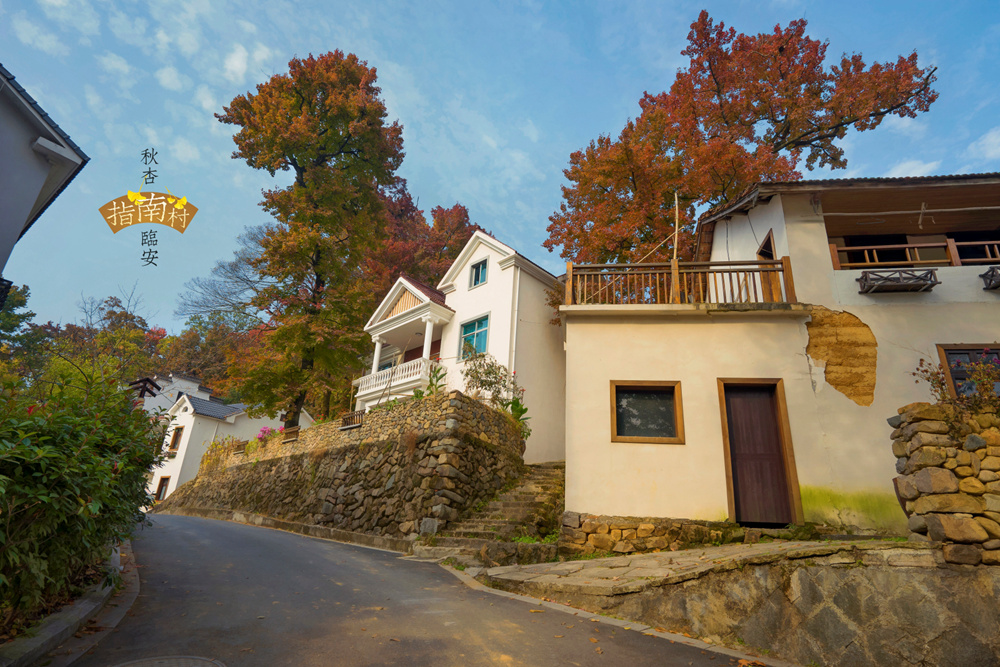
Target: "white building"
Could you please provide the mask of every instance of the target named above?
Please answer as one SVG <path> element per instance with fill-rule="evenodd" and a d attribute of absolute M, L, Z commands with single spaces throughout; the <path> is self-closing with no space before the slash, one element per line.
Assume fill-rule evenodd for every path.
<path fill-rule="evenodd" d="M 170 421 L 163 448 L 166 459 L 159 467 L 155 468 L 148 489 L 157 501 L 164 499 L 181 485 L 197 476 L 202 457 L 211 442 L 229 437 L 239 440 L 255 438 L 264 426 L 277 430 L 282 426 L 281 414 L 276 418 L 252 418 L 246 414 L 244 404 L 224 404 L 221 399 L 211 396 L 211 390 L 200 383 L 197 378 L 172 373 L 166 376 L 155 376 L 154 379 L 161 388 L 157 395 L 144 397 L 144 409 L 151 413 L 159 409 L 166 409 L 165 415 Z M 313 424 L 313 419 L 304 410 L 300 419 L 301 430 Z"/>
<path fill-rule="evenodd" d="M 599 514 L 729 520 L 745 524 L 780 525 L 807 520 L 873 527 L 885 516 L 903 518 L 890 482 L 896 473 L 886 420 L 906 403 L 930 400 L 929 389 L 911 376 L 920 359 L 952 362 L 978 358 L 1000 343 L 1000 174 L 898 179 L 854 179 L 759 184 L 735 202 L 701 217 L 696 262 L 671 265 L 574 266 L 569 273 L 566 304 L 561 309 L 566 325 L 566 510 Z M 961 373 L 951 372 L 954 386 L 962 388 Z"/>
<path fill-rule="evenodd" d="M 462 349 L 466 342 L 478 351 L 488 353 L 515 375 L 524 389 L 532 433 L 526 444 L 525 460 L 530 463 L 564 459 L 565 402 L 563 337 L 562 326 L 550 324 L 555 312 L 547 302 L 547 293 L 558 279 L 492 237 L 477 230 L 460 253 L 436 289 L 402 275 L 364 327 L 375 345 L 371 373 L 355 381 L 357 388 L 356 409 L 361 411 L 388 400 L 411 395 L 415 388 L 426 388 L 432 367 L 439 366 L 445 371 L 447 388 L 464 390 Z"/>

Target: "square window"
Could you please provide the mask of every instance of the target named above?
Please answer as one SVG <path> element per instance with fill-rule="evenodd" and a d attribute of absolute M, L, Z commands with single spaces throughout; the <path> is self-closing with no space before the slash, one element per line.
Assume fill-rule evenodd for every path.
<path fill-rule="evenodd" d="M 461 325 L 460 353 L 460 359 L 465 359 L 474 354 L 481 354 L 486 352 L 487 347 L 488 325 L 489 315 L 466 323 Z"/>
<path fill-rule="evenodd" d="M 957 395 L 966 396 L 974 394 L 976 390 L 975 385 L 970 378 L 966 365 L 972 363 L 987 361 L 1000 364 L 1000 353 L 995 351 L 997 343 L 990 345 L 974 346 L 938 345 L 940 357 L 950 384 L 950 389 Z M 1000 395 L 1000 383 L 996 383 L 993 390 Z"/>
<path fill-rule="evenodd" d="M 611 442 L 624 442 L 674 444 L 684 444 L 680 382 L 623 382 L 611 381 L 612 401 L 612 423 Z"/>
<path fill-rule="evenodd" d="M 472 265 L 470 276 L 470 288 L 478 286 L 485 283 L 487 279 L 487 260 L 484 259 Z"/>

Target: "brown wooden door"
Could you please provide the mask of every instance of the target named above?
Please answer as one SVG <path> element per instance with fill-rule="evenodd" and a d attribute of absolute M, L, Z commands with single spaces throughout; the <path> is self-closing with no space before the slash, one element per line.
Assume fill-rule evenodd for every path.
<path fill-rule="evenodd" d="M 775 386 L 725 386 L 725 396 L 736 521 L 742 524 L 767 524 L 786 525 L 793 522 L 793 518 L 778 421 L 776 390 Z"/>

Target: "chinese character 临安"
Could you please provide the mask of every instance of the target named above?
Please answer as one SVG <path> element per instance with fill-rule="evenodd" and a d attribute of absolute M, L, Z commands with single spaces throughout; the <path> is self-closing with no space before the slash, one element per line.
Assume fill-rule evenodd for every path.
<path fill-rule="evenodd" d="M 158 255 L 157 251 L 151 249 L 147 249 L 142 255 L 141 259 L 144 263 L 143 266 L 150 266 L 148 265 L 158 266 L 154 260 L 157 259 Z"/>
<path fill-rule="evenodd" d="M 149 231 L 141 231 L 141 245 L 146 246 L 157 246 L 157 241 L 156 232 L 154 229 Z"/>

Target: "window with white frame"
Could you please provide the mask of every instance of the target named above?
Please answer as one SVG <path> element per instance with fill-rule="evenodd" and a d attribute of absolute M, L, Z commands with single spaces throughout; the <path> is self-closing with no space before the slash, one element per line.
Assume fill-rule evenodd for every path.
<path fill-rule="evenodd" d="M 460 354 L 460 358 L 464 359 L 475 354 L 485 353 L 487 348 L 488 326 L 489 316 L 487 315 L 461 325 Z"/>
<path fill-rule="evenodd" d="M 470 289 L 485 283 L 487 279 L 487 268 L 488 260 L 484 259 L 471 265 L 470 276 Z"/>

